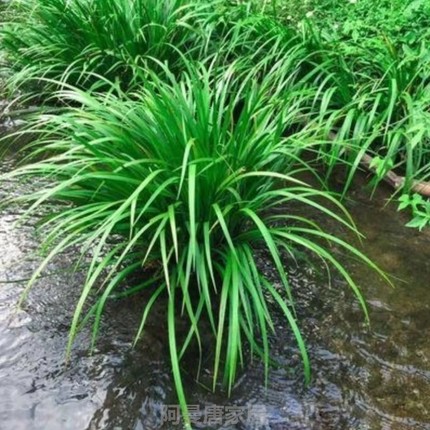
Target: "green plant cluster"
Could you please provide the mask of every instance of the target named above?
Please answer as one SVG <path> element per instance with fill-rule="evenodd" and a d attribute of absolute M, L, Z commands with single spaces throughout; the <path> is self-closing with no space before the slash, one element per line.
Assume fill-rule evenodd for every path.
<path fill-rule="evenodd" d="M 328 27 L 328 31 L 334 30 L 334 37 L 345 42 L 345 46 L 352 41 L 370 47 L 382 42 L 386 38 L 397 48 L 406 45 L 412 49 L 420 47 L 422 41 L 429 37 L 430 11 L 430 5 L 424 0 L 382 0 L 375 6 L 375 2 L 367 0 L 360 1 L 347 1 L 319 2 L 317 13 L 321 20 L 320 25 L 324 24 Z"/>
<path fill-rule="evenodd" d="M 154 68 L 156 63 L 168 63 L 173 70 L 182 52 L 188 51 L 201 45 L 201 30 L 197 22 L 203 18 L 208 5 L 181 0 L 164 1 L 161 8 L 157 0 L 140 0 L 124 1 L 108 0 L 101 2 L 94 0 L 67 2 L 63 0 L 43 0 L 39 1 L 18 1 L 13 3 L 13 20 L 4 26 L 2 44 L 9 55 L 8 59 L 13 71 L 18 73 L 13 85 L 17 87 L 20 81 L 28 82 L 33 77 L 36 81 L 36 88 L 40 79 L 55 79 L 83 87 L 87 87 L 98 82 L 97 74 L 111 81 L 117 81 L 127 88 L 131 87 L 138 74 L 145 72 L 149 61 Z"/>
<path fill-rule="evenodd" d="M 405 177 L 405 185 L 401 191 L 407 200 L 410 187 L 415 180 L 427 181 L 429 177 L 430 155 L 429 123 L 430 89 L 430 52 L 427 42 L 430 36 L 430 3 L 419 0 L 390 0 L 379 2 L 375 9 L 374 2 L 362 0 L 355 2 L 343 3 L 343 7 L 326 8 L 330 13 L 321 14 L 322 20 L 318 25 L 323 33 L 322 26 L 328 27 L 334 36 L 326 37 L 350 64 L 346 69 L 355 79 L 355 102 L 352 107 L 355 111 L 359 110 L 358 124 L 364 122 L 359 135 L 367 134 L 364 139 L 360 138 L 356 141 L 359 161 L 364 150 L 382 160 L 382 168 L 376 176 L 376 180 L 383 180 L 388 170 L 394 170 Z M 326 25 L 327 21 L 331 21 L 332 25 Z"/>
<path fill-rule="evenodd" d="M 289 324 L 303 360 L 305 379 L 310 380 L 309 359 L 300 329 L 286 267 L 306 250 L 337 271 L 351 288 L 368 318 L 365 303 L 357 284 L 337 257 L 340 251 L 383 273 L 360 251 L 321 227 L 311 213 L 326 217 L 355 232 L 355 226 L 343 206 L 326 188 L 315 167 L 323 163 L 329 173 L 340 163 L 348 167 L 345 191 L 367 156 L 379 182 L 391 169 L 403 175 L 406 194 L 411 183 L 429 176 L 429 51 L 421 39 L 427 32 L 427 4 L 403 1 L 400 19 L 395 11 L 395 2 L 381 2 L 376 11 L 386 24 L 379 31 L 374 28 L 379 19 L 370 14 L 370 1 L 344 2 L 326 1 L 298 4 L 289 1 L 79 0 L 13 0 L 10 9 L 12 18 L 2 24 L 0 35 L 9 92 L 42 105 L 40 111 L 25 118 L 28 126 L 17 134 L 32 133 L 36 138 L 26 149 L 23 165 L 2 177 L 43 178 L 45 185 L 34 193 L 12 199 L 29 206 L 25 217 L 38 212 L 40 207 L 49 205 L 48 215 L 40 222 L 46 256 L 32 278 L 22 299 L 52 259 L 68 249 L 80 249 L 79 261 L 86 277 L 71 325 L 69 354 L 78 331 L 86 324 L 92 324 L 94 345 L 108 300 L 118 300 L 147 291 L 141 323 L 136 329 L 136 342 L 144 334 L 145 324 L 156 301 L 165 304 L 172 371 L 185 423 L 189 423 L 180 362 L 192 345 L 197 347 L 202 361 L 202 327 L 210 327 L 213 341 L 213 388 L 222 378 L 229 391 L 248 355 L 261 357 L 268 372 L 270 362 L 269 339 L 276 331 L 272 309 L 277 308 Z M 259 265 L 256 255 L 264 252 L 273 267 L 272 277 Z M 402 208 L 416 204 L 403 197 Z M 312 177 L 315 187 L 304 182 L 304 177 Z M 188 328 L 179 330 L 177 321 L 181 319 Z"/>
<path fill-rule="evenodd" d="M 263 7 L 266 13 L 271 13 L 287 25 L 292 24 L 297 25 L 305 19 L 309 20 L 332 40 L 341 41 L 346 52 L 354 52 L 354 44 L 369 47 L 373 47 L 388 39 L 397 47 L 405 44 L 410 48 L 419 48 L 421 42 L 429 37 L 430 11 L 430 4 L 425 0 L 381 0 L 377 2 L 373 0 L 308 0 L 304 1 L 290 0 L 274 0 L 269 2 L 255 1 L 252 6 L 261 10 Z"/>
<path fill-rule="evenodd" d="M 324 0 L 301 2 L 301 6 L 294 0 L 277 1 L 279 8 L 275 11 L 285 24 L 300 28 L 312 42 L 312 49 L 321 52 L 316 64 L 324 68 L 326 77 L 330 84 L 324 91 L 325 101 L 323 106 L 329 108 L 323 115 L 329 122 L 329 129 L 340 134 L 335 145 L 322 146 L 321 155 L 331 168 L 342 159 L 350 165 L 350 173 L 346 182 L 347 189 L 366 153 L 377 158 L 379 167 L 374 183 L 380 183 L 390 169 L 405 177 L 404 186 L 400 191 L 405 195 L 410 194 L 410 186 L 415 181 L 427 181 L 429 177 L 430 154 L 429 125 L 430 87 L 430 51 L 428 44 L 430 33 L 430 3 L 424 0 L 384 0 L 377 2 L 373 0 Z"/>

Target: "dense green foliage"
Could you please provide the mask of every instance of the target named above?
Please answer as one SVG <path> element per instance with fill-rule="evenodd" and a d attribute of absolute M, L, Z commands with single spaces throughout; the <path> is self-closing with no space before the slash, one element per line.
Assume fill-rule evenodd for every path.
<path fill-rule="evenodd" d="M 137 78 L 145 79 L 145 70 L 157 67 L 157 63 L 168 64 L 173 71 L 181 60 L 182 55 L 192 56 L 193 50 L 201 49 L 204 44 L 202 29 L 199 23 L 205 20 L 209 7 L 207 3 L 179 0 L 160 1 L 156 0 L 106 0 L 102 1 L 92 0 L 31 0 L 26 2 L 16 1 L 12 3 L 13 17 L 2 28 L 2 43 L 6 51 L 13 76 L 12 86 L 31 83 L 31 79 L 36 80 L 36 88 L 40 93 L 40 79 L 51 79 L 86 88 L 102 83 L 97 75 L 118 83 L 124 87 L 131 87 Z"/>
<path fill-rule="evenodd" d="M 223 366 L 224 380 L 230 390 L 235 379 L 239 361 L 243 361 L 244 344 L 263 358 L 267 371 L 269 363 L 268 335 L 275 330 L 270 309 L 276 303 L 291 327 L 302 355 L 306 378 L 310 377 L 308 356 L 295 318 L 293 296 L 284 267 L 283 254 L 294 256 L 298 249 L 310 251 L 337 269 L 351 286 L 365 310 L 365 305 L 357 286 L 326 244 L 332 243 L 372 266 L 371 262 L 351 246 L 321 229 L 309 218 L 290 211 L 299 204 L 302 213 L 308 207 L 336 220 L 348 228 L 355 229 L 343 209 L 343 217 L 325 207 L 323 200 L 342 209 L 334 198 L 307 185 L 295 177 L 298 172 L 311 169 L 297 160 L 301 147 L 311 137 L 302 131 L 283 138 L 285 129 L 293 129 L 299 119 L 303 96 L 294 92 L 290 80 L 274 88 L 284 70 L 271 70 L 259 85 L 256 81 L 257 68 L 254 72 L 240 73 L 240 67 L 234 64 L 219 76 L 203 67 L 183 75 L 180 82 L 165 83 L 154 78 L 151 86 L 128 97 L 106 96 L 96 97 L 76 92 L 62 94 L 64 99 L 79 103 L 80 107 L 61 115 L 43 117 L 35 126 L 43 132 L 41 138 L 32 144 L 34 157 L 43 159 L 10 173 L 14 176 L 50 178 L 50 186 L 24 198 L 32 203 L 29 213 L 45 202 L 74 202 L 72 207 L 57 206 L 41 227 L 47 233 L 44 246 L 51 251 L 34 276 L 34 280 L 54 256 L 77 244 L 83 252 L 92 250 L 91 261 L 83 291 L 73 319 L 70 343 L 81 323 L 93 316 L 95 338 L 106 300 L 120 289 L 120 295 L 132 295 L 144 288 L 154 291 L 145 308 L 136 339 L 140 337 L 148 314 L 156 300 L 166 294 L 171 360 L 179 397 L 185 411 L 185 401 L 179 369 L 180 360 L 193 338 L 200 345 L 200 320 L 206 317 L 214 333 L 214 387 Z M 275 287 L 258 266 L 254 254 L 265 249 L 284 288 L 283 293 Z M 189 323 L 189 331 L 179 343 L 175 322 L 182 312 Z M 143 282 L 121 293 L 123 282 L 137 273 L 143 274 Z M 95 301 L 83 321 L 84 304 Z"/>
<path fill-rule="evenodd" d="M 321 102 L 314 111 L 327 137 L 328 131 L 338 133 L 333 142 L 321 147 L 320 157 L 332 168 L 344 159 L 350 168 L 345 191 L 349 186 L 364 157 L 372 156 L 371 168 L 375 175 L 375 185 L 385 178 L 389 172 L 394 172 L 403 179 L 396 184 L 396 193 L 402 193 L 400 208 L 412 208 L 414 213 L 414 222 L 408 225 L 423 227 L 426 223 L 429 204 L 424 197 L 414 199 L 414 205 L 408 195 L 417 181 L 427 181 L 430 175 L 430 139 L 429 132 L 430 80 L 430 52 L 427 42 L 430 35 L 430 4 L 422 0 L 386 0 L 376 3 L 372 0 L 347 1 L 329 0 L 298 2 L 289 0 L 265 3 L 263 12 L 270 15 L 290 28 L 298 28 L 314 55 L 313 60 L 315 65 L 322 68 L 326 78 L 325 87 L 321 89 Z M 263 10 L 260 2 L 253 2 L 254 12 Z"/>
<path fill-rule="evenodd" d="M 150 292 L 136 336 L 139 340 L 152 307 L 158 299 L 165 303 L 173 375 L 186 422 L 186 400 L 179 364 L 190 345 L 201 347 L 202 321 L 213 333 L 214 387 L 222 373 L 229 392 L 247 351 L 260 356 L 269 370 L 269 337 L 275 330 L 271 310 L 276 306 L 285 317 L 295 337 L 304 363 L 306 380 L 310 377 L 309 360 L 299 328 L 286 266 L 304 251 L 315 255 L 340 273 L 355 293 L 367 317 L 365 303 L 358 287 L 332 250 L 338 248 L 378 270 L 359 250 L 320 228 L 311 215 L 313 210 L 355 231 L 347 212 L 330 192 L 309 186 L 301 179 L 304 173 L 322 183 L 314 167 L 323 165 L 328 176 L 339 163 L 347 167 L 345 193 L 362 164 L 375 173 L 375 184 L 394 172 L 403 178 L 398 188 L 402 193 L 400 208 L 411 208 L 415 214 L 411 225 L 422 229 L 430 220 L 429 204 L 423 196 L 411 196 L 415 181 L 430 177 L 430 83 L 430 52 L 424 42 L 429 33 L 430 8 L 424 1 L 385 0 L 377 4 L 370 0 L 345 1 L 329 0 L 298 2 L 294 0 L 244 1 L 45 0 L 13 1 L 10 9 L 13 16 L 0 30 L 9 90 L 24 97 L 38 95 L 54 112 L 29 117 L 27 130 L 39 136 L 28 148 L 24 165 L 8 175 L 48 180 L 38 192 L 18 199 L 30 204 L 27 216 L 49 203 L 50 214 L 41 222 L 47 256 L 29 283 L 29 289 L 53 257 L 78 244 L 87 275 L 72 323 L 69 350 L 78 331 L 85 323 L 92 323 L 94 343 L 107 300 L 120 299 L 145 290 Z M 262 271 L 256 256 L 262 253 L 270 260 L 282 290 Z M 188 323 L 188 331 L 179 333 L 176 322 L 180 317 Z"/>
<path fill-rule="evenodd" d="M 12 3 L 15 18 L 2 27 L 1 40 L 7 54 L 12 89 L 36 82 L 39 95 L 41 79 L 52 87 L 52 79 L 84 88 L 109 86 L 100 76 L 119 85 L 126 90 L 146 80 L 148 69 L 163 73 L 162 63 L 178 74 L 187 62 L 221 54 L 226 64 L 234 58 L 246 56 L 258 49 L 263 57 L 271 50 L 274 38 L 278 38 L 278 48 L 281 52 L 294 41 L 302 50 L 302 57 L 297 66 L 306 75 L 312 67 L 320 77 L 313 83 L 320 93 L 319 101 L 310 105 L 320 124 L 325 124 L 319 136 L 326 139 L 329 131 L 338 133 L 339 139 L 320 147 L 320 156 L 331 167 L 343 159 L 351 168 L 346 184 L 348 188 L 364 154 L 375 156 L 376 181 L 381 181 L 389 170 L 394 169 L 405 178 L 403 191 L 407 193 L 414 180 L 426 180 L 429 175 L 429 87 L 430 53 L 425 42 L 429 34 L 430 5 L 422 0 L 383 0 L 375 9 L 373 0 L 348 1 L 330 0 L 302 2 L 291 0 L 236 2 L 232 1 L 186 2 L 179 0 L 148 2 L 143 0 L 98 2 L 93 0 L 44 0 Z M 55 22 L 56 32 L 51 30 Z"/>

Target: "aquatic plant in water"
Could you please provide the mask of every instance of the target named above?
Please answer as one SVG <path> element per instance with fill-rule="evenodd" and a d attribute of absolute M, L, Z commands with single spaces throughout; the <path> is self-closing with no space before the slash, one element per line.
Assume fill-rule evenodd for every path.
<path fill-rule="evenodd" d="M 76 107 L 57 115 L 43 115 L 29 127 L 40 135 L 29 147 L 32 161 L 7 175 L 31 178 L 48 178 L 48 184 L 33 194 L 17 198 L 30 204 L 27 217 L 47 202 L 69 203 L 49 206 L 50 215 L 42 220 L 47 256 L 35 272 L 23 297 L 51 259 L 69 248 L 79 245 L 82 258 L 89 255 L 90 263 L 84 267 L 86 277 L 71 325 L 69 353 L 76 335 L 84 324 L 92 322 L 94 344 L 108 299 L 130 296 L 144 290 L 151 292 L 143 311 L 141 323 L 136 329 L 136 343 L 144 333 L 145 323 L 155 301 L 165 303 L 172 371 L 185 423 L 190 423 L 180 367 L 181 360 L 191 343 L 201 348 L 202 320 L 207 321 L 213 336 L 213 388 L 222 375 L 230 393 L 240 365 L 244 363 L 245 345 L 263 360 L 267 374 L 269 367 L 269 337 L 276 329 L 273 318 L 274 307 L 283 314 L 296 340 L 303 361 L 305 380 L 310 378 L 309 359 L 294 309 L 293 291 L 288 280 L 285 257 L 295 257 L 298 250 L 313 253 L 339 272 L 353 290 L 367 315 L 365 303 L 357 285 L 332 251 L 329 244 L 334 245 L 375 269 L 373 264 L 355 248 L 320 228 L 308 214 L 312 209 L 355 231 L 348 214 L 332 195 L 307 185 L 296 175 L 312 169 L 298 157 L 313 134 L 296 126 L 302 122 L 303 94 L 294 90 L 291 80 L 278 68 L 267 70 L 262 80 L 257 67 L 251 71 L 234 62 L 228 69 L 218 72 L 210 66 L 190 66 L 180 80 L 162 81 L 153 75 L 150 84 L 128 96 L 110 93 L 98 96 L 76 90 L 63 91 L 59 96 Z M 268 279 L 256 260 L 255 250 L 265 250 L 271 261 L 280 285 Z M 187 322 L 187 330 L 179 332 L 177 322 L 180 317 Z M 135 279 L 128 287 L 124 287 L 129 278 Z"/>

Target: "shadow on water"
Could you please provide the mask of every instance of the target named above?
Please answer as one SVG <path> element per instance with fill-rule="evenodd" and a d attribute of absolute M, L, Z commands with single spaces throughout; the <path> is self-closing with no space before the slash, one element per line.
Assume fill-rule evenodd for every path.
<path fill-rule="evenodd" d="M 364 267 L 349 263 L 368 300 L 372 323 L 370 329 L 363 324 L 363 315 L 350 291 L 341 280 L 321 281 L 314 273 L 302 270 L 291 273 L 303 329 L 307 339 L 313 367 L 313 380 L 311 386 L 304 387 L 297 353 L 285 323 L 278 318 L 278 336 L 272 339 L 272 351 L 281 365 L 270 372 L 267 390 L 264 386 L 264 369 L 258 362 L 250 363 L 238 381 L 230 399 L 220 390 L 217 395 L 204 388 L 205 380 L 209 386 L 210 371 L 203 366 L 202 384 L 196 384 L 190 375 L 186 383 L 197 429 L 394 429 L 430 429 L 430 338 L 428 334 L 430 323 L 430 259 L 429 232 L 420 233 L 403 227 L 404 221 L 392 205 L 384 206 L 387 194 L 382 188 L 370 202 L 362 182 L 353 191 L 354 202 L 349 207 L 361 230 L 366 235 L 365 250 L 384 269 L 400 279 L 393 290 Z M 69 367 L 63 363 L 70 320 L 82 280 L 79 275 L 68 276 L 66 271 L 74 258 L 66 255 L 51 265 L 47 274 L 32 291 L 23 309 L 17 311 L 16 303 L 28 277 L 37 263 L 37 257 L 23 258 L 34 254 L 38 240 L 31 223 L 17 228 L 14 223 L 22 210 L 17 208 L 0 215 L 0 406 L 0 430 L 29 430 L 106 430 L 175 429 L 173 415 L 164 423 L 163 407 L 176 403 L 169 367 L 167 342 L 160 327 L 165 324 L 164 309 L 156 310 L 148 326 L 145 337 L 135 350 L 131 348 L 135 328 L 138 324 L 143 301 L 138 298 L 111 303 L 107 310 L 97 348 L 91 355 L 88 351 L 90 332 L 83 332 L 78 338 Z M 20 184 L 4 183 L 0 185 L 0 198 L 20 192 Z M 1 171 L 9 170 L 14 162 L 13 155 L 2 162 Z M 189 359 L 186 368 L 195 369 L 196 362 Z M 207 351 L 205 364 L 210 363 L 211 357 Z"/>

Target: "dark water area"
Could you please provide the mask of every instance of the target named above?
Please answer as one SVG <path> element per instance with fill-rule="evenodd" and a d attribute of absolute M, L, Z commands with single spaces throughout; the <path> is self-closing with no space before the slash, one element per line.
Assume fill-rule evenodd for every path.
<path fill-rule="evenodd" d="M 239 378 L 230 399 L 222 390 L 213 395 L 204 385 L 209 383 L 211 354 L 206 351 L 200 384 L 194 382 L 193 373 L 197 366 L 196 360 L 188 359 L 184 369 L 191 372 L 186 378 L 186 385 L 198 429 L 277 429 L 281 430 L 336 429 L 387 430 L 430 429 L 430 260 L 429 231 L 420 232 L 403 227 L 405 220 L 393 205 L 385 205 L 388 192 L 381 188 L 371 200 L 362 180 L 355 187 L 348 207 L 365 236 L 364 251 L 395 278 L 396 289 L 392 289 L 370 270 L 351 261 L 347 262 L 368 301 L 371 320 L 370 328 L 365 325 L 361 308 L 343 281 L 335 277 L 329 283 L 323 274 L 310 269 L 290 270 L 303 331 L 308 343 L 313 373 L 312 384 L 304 387 L 299 358 L 287 326 L 281 317 L 277 318 L 277 336 L 271 340 L 273 353 L 280 365 L 270 371 L 267 390 L 264 385 L 264 368 L 257 360 L 248 364 Z M 69 269 L 74 259 L 74 255 L 65 255 L 50 265 L 45 276 L 37 283 L 20 311 L 16 305 L 25 284 L 39 260 L 36 250 L 39 241 L 31 220 L 24 225 L 14 225 L 23 208 L 15 208 L 0 214 L 0 430 L 135 430 L 180 428 L 172 416 L 166 421 L 164 414 L 166 405 L 174 405 L 176 401 L 169 365 L 168 344 L 164 334 L 165 312 L 162 307 L 156 309 L 148 325 L 145 336 L 135 349 L 131 348 L 144 300 L 140 297 L 109 303 L 96 350 L 89 354 L 90 331 L 84 331 L 77 339 L 69 365 L 65 364 L 64 357 L 70 321 L 83 279 L 79 274 L 71 275 Z M 10 181 L 0 184 L 0 199 L 22 191 L 22 185 Z M 1 172 L 9 170 L 15 161 L 12 155 L 0 164 Z M 348 237 L 339 227 L 331 226 L 339 234 Z M 231 418 L 234 409 L 242 419 Z"/>

